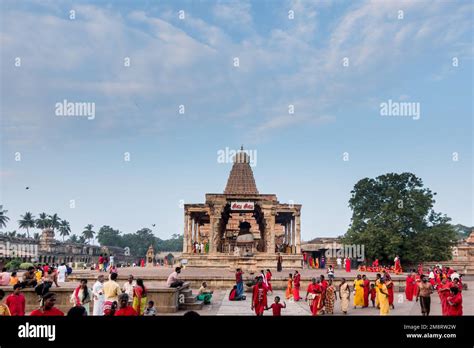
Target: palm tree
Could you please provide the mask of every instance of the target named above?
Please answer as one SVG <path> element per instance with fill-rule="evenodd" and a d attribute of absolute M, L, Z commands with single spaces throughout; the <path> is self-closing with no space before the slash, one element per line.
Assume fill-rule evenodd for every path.
<path fill-rule="evenodd" d="M 34 233 L 33 239 L 35 240 L 39 240 L 40 238 L 40 237 L 39 233 Z"/>
<path fill-rule="evenodd" d="M 9 219 L 5 214 L 9 211 L 3 209 L 3 205 L 0 205 L 0 228 L 6 227 L 6 223 L 10 220 Z"/>
<path fill-rule="evenodd" d="M 65 220 L 62 220 L 59 226 L 60 235 L 63 237 L 63 241 L 64 243 L 64 238 L 70 234 L 71 230 L 69 222 Z"/>
<path fill-rule="evenodd" d="M 52 215 L 49 215 L 50 226 L 53 230 L 53 232 L 57 229 L 59 228 L 61 219 L 60 219 L 56 213 Z"/>
<path fill-rule="evenodd" d="M 78 241 L 78 239 L 76 235 L 74 234 L 69 238 L 69 242 L 73 243 L 77 243 Z"/>
<path fill-rule="evenodd" d="M 26 212 L 21 218 L 18 222 L 19 224 L 19 228 L 25 228 L 27 231 L 27 235 L 29 239 L 30 237 L 29 232 L 29 228 L 34 228 L 35 226 L 35 219 L 31 212 Z"/>
<path fill-rule="evenodd" d="M 82 232 L 82 236 L 83 234 L 85 240 L 89 240 L 93 238 L 95 233 L 96 232 L 92 230 L 93 226 L 92 224 L 88 224 L 85 228 L 86 229 Z"/>
<path fill-rule="evenodd" d="M 50 227 L 51 225 L 51 223 L 49 219 L 48 220 L 48 215 L 45 213 L 41 213 L 40 215 L 39 213 L 39 218 L 35 221 L 36 225 L 36 227 L 40 229 L 44 229 Z"/>

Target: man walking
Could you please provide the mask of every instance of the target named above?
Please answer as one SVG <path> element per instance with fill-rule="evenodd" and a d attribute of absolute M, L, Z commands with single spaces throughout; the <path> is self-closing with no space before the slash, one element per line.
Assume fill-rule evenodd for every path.
<path fill-rule="evenodd" d="M 433 292 L 433 288 L 431 284 L 429 282 L 427 277 L 423 275 L 421 277 L 421 282 L 419 285 L 419 290 L 416 299 L 416 301 L 420 300 L 420 302 L 421 312 L 423 316 L 429 316 L 430 311 L 431 297 L 430 297 Z"/>

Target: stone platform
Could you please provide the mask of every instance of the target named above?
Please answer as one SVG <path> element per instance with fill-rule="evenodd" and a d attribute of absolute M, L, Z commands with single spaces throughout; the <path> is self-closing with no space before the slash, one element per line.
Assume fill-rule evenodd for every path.
<path fill-rule="evenodd" d="M 260 253 L 253 256 L 237 256 L 226 254 L 214 253 L 216 254 L 203 254 L 183 253 L 180 260 L 187 260 L 186 267 L 189 268 L 211 268 L 235 270 L 236 268 L 240 268 L 245 272 L 256 272 L 262 269 L 274 269 L 277 261 L 277 254 L 272 254 Z M 285 268 L 290 268 L 298 270 L 302 269 L 302 259 L 301 255 L 285 254 L 281 254 L 283 261 L 282 263 Z"/>

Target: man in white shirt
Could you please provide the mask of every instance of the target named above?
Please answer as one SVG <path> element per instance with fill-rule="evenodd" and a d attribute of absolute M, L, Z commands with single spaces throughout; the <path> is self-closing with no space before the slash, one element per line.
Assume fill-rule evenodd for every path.
<path fill-rule="evenodd" d="M 126 293 L 129 297 L 129 302 L 132 302 L 133 300 L 133 289 L 136 285 L 136 281 L 134 279 L 133 275 L 129 275 L 128 281 L 125 283 L 124 284 L 122 288 L 123 293 Z"/>
<path fill-rule="evenodd" d="M 114 257 L 111 253 L 110 257 L 109 261 L 110 259 L 110 267 L 114 266 Z"/>
<path fill-rule="evenodd" d="M 100 316 L 104 314 L 103 311 L 104 304 L 105 300 L 104 289 L 104 275 L 100 274 L 97 278 L 97 280 L 92 289 L 94 302 L 93 313 L 94 316 Z"/>
<path fill-rule="evenodd" d="M 342 267 L 342 260 L 339 256 L 336 261 L 337 261 L 338 269 L 341 269 Z"/>
<path fill-rule="evenodd" d="M 175 271 L 176 272 L 172 272 L 169 276 L 167 280 L 167 286 L 170 287 L 175 288 L 179 287 L 184 283 L 183 281 L 179 279 L 179 273 L 181 272 L 181 268 L 176 266 Z"/>
<path fill-rule="evenodd" d="M 204 247 L 204 245 L 201 241 L 200 248 L 200 253 L 204 253 L 205 252 Z"/>
<path fill-rule="evenodd" d="M 60 267 L 59 265 L 57 272 L 58 272 L 57 280 L 58 278 L 58 283 L 62 283 L 66 281 L 66 278 L 67 268 L 65 264 L 66 263 L 62 263 Z"/>

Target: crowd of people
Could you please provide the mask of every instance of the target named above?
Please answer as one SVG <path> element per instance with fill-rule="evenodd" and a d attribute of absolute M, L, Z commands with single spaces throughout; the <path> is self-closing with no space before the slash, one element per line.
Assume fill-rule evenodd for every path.
<path fill-rule="evenodd" d="M 437 292 L 441 303 L 442 315 L 447 316 L 463 316 L 462 295 L 463 287 L 461 275 L 451 268 L 438 265 L 428 269 L 428 275 L 423 273 L 423 267 L 420 263 L 417 270 L 413 269 L 406 278 L 405 285 L 405 299 L 412 302 L 414 298 L 418 302 L 419 300 L 422 315 L 429 316 L 431 309 L 431 295 L 435 292 Z"/>
<path fill-rule="evenodd" d="M 395 308 L 394 299 L 395 286 L 389 271 L 377 273 L 373 282 L 364 274 L 358 274 L 351 284 L 344 277 L 336 287 L 333 265 L 329 265 L 326 271 L 327 278 L 323 275 L 312 278 L 306 289 L 306 294 L 301 295 L 301 276 L 298 270 L 289 274 L 284 299 L 291 302 L 306 301 L 313 316 L 334 314 L 337 300 L 339 300 L 341 313 L 347 314 L 353 294 L 352 305 L 354 309 L 371 307 L 379 309 L 380 315 L 387 315 Z M 106 274 L 100 272 L 95 283 L 90 289 L 87 279 L 81 279 L 70 295 L 71 308 L 66 315 L 143 316 L 157 315 L 153 301 L 148 301 L 147 290 L 142 279 L 135 279 L 132 274 L 121 286 L 117 281 L 119 275 L 115 272 L 110 273 L 106 282 Z M 0 275 L 0 285 L 13 287 L 13 292 L 3 301 L 6 293 L 0 289 L 0 315 L 25 316 L 25 299 L 21 289 L 34 288 L 40 302 L 40 308 L 29 314 L 34 316 L 65 315 L 55 307 L 56 296 L 52 290 L 53 286 L 59 287 L 72 272 L 66 264 L 58 266 L 46 264 L 42 266 L 31 266 L 19 278 L 16 272 L 8 273 L 4 267 Z M 417 270 L 413 269 L 407 276 L 405 282 L 405 300 L 420 302 L 421 315 L 429 315 L 431 311 L 431 295 L 437 291 L 440 300 L 442 316 L 463 316 L 462 296 L 463 288 L 462 277 L 454 269 L 438 265 L 431 267 L 425 275 L 423 266 L 419 265 Z M 258 317 L 271 308 L 274 315 L 280 315 L 286 304 L 279 296 L 274 296 L 274 303 L 268 306 L 268 295 L 273 295 L 272 276 L 271 269 L 261 270 L 251 283 L 252 287 L 251 309 Z M 235 284 L 229 294 L 229 301 L 242 301 L 247 299 L 244 293 L 244 273 L 239 267 L 235 273 Z M 214 292 L 208 288 L 207 282 L 202 282 L 196 298 L 206 304 L 210 304 Z M 169 276 L 166 283 L 168 287 L 177 288 L 183 286 L 184 282 L 180 277 L 181 267 L 177 267 Z M 109 269 L 114 265 L 104 263 L 102 268 Z"/>
<path fill-rule="evenodd" d="M 118 273 L 111 273 L 107 282 L 103 274 L 99 274 L 93 287 L 89 288 L 87 279 L 82 279 L 70 295 L 70 301 L 72 308 L 68 311 L 67 316 L 86 316 L 90 315 L 101 316 L 154 316 L 157 312 L 153 301 L 147 301 L 147 290 L 142 279 L 135 280 L 132 274 L 121 287 L 117 281 Z M 21 291 L 27 287 L 34 287 L 40 299 L 40 308 L 31 312 L 30 316 L 64 316 L 63 312 L 55 307 L 56 299 L 56 294 L 50 290 L 53 281 L 59 287 L 49 268 L 42 283 L 37 284 L 34 268 L 30 268 L 24 275 L 24 280 L 13 285 L 13 291 L 0 306 L 0 315 L 25 316 L 25 298 Z M 6 293 L 0 289 L 0 303 L 3 299 Z M 93 305 L 91 314 L 91 303 Z"/>

